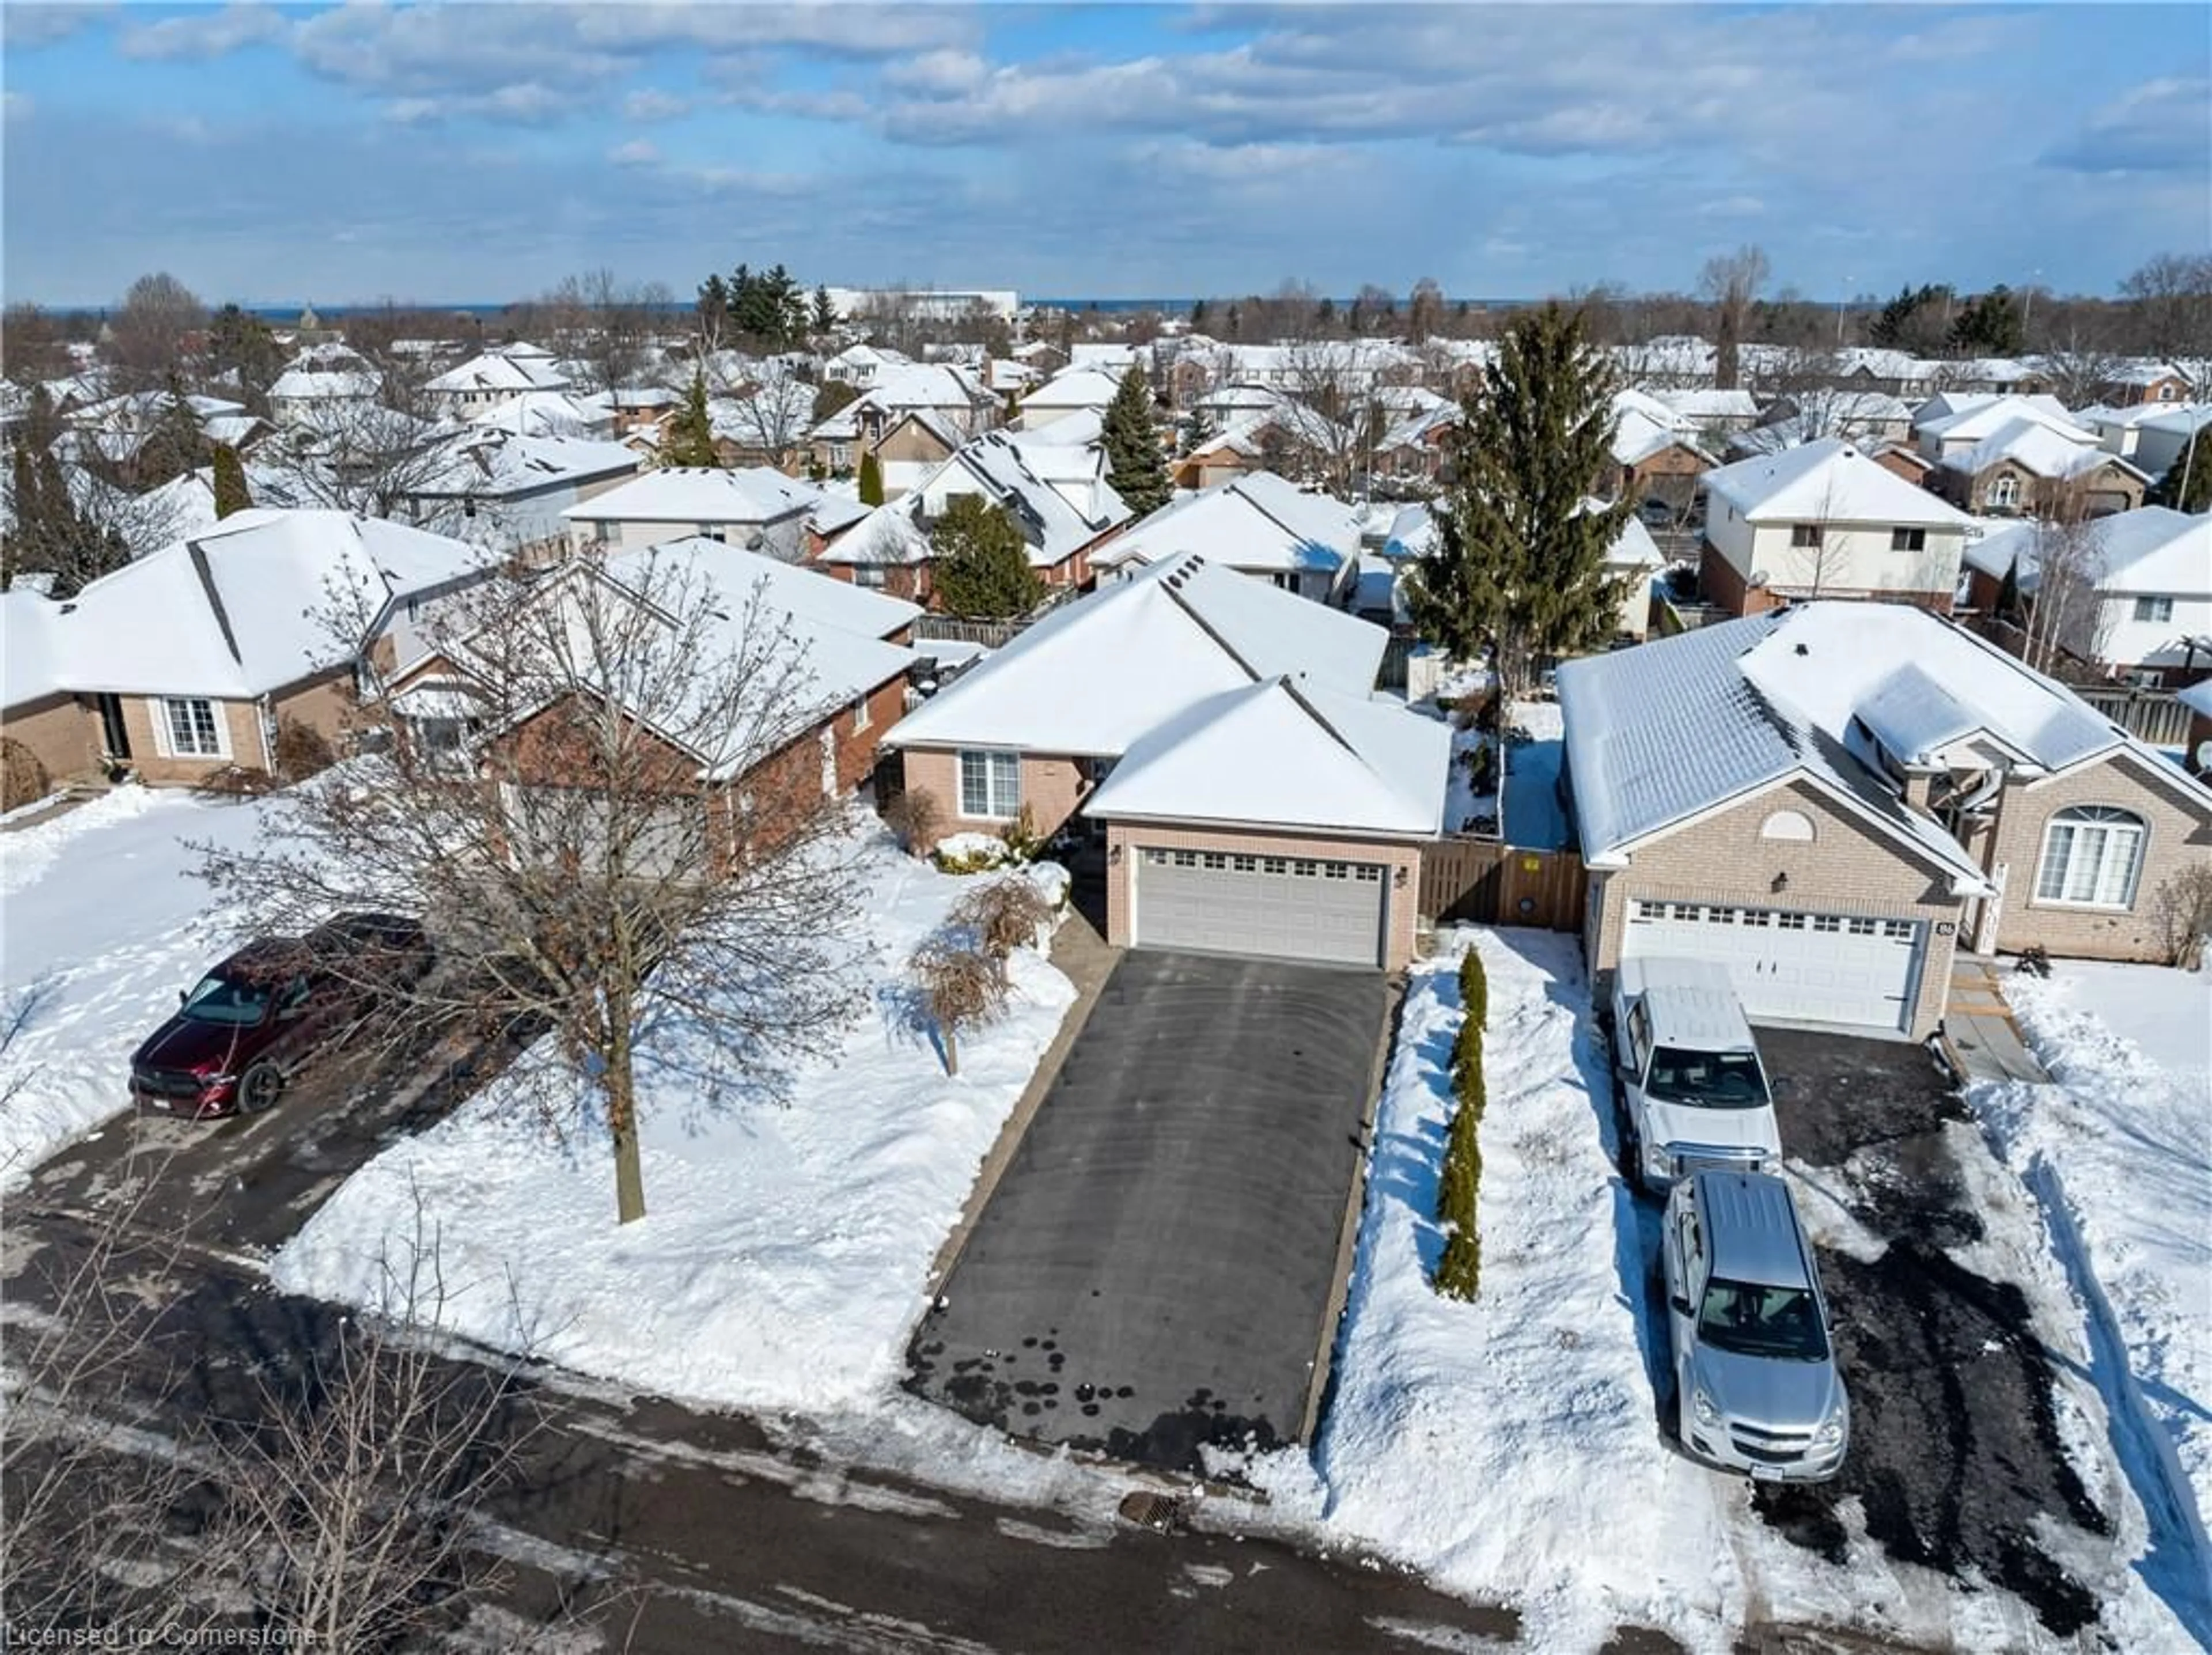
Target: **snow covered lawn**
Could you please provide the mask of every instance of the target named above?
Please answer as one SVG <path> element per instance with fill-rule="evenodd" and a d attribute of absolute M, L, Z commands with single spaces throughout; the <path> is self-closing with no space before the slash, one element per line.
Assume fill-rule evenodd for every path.
<path fill-rule="evenodd" d="M 181 791 L 125 787 L 46 821 L 0 836 L 0 1027 L 15 1026 L 0 1068 L 0 1188 L 19 1183 L 40 1160 L 128 1104 L 128 1059 L 138 1043 L 174 1009 L 175 995 L 234 945 L 208 887 L 193 876 L 185 840 L 242 844 L 251 839 L 263 812 L 255 802 L 212 802 Z"/>
<path fill-rule="evenodd" d="M 1987 1086 L 1975 1089 L 1971 1102 L 2007 1161 L 2057 1214 L 2052 1224 L 2062 1251 L 2077 1237 L 2082 1263 L 2120 1331 L 2134 1394 L 2113 1398 L 2113 1406 L 2142 1408 L 2164 1437 L 2192 1504 L 2198 1567 L 2212 1565 L 2203 1532 L 2212 1514 L 2212 977 L 2160 967 L 2060 960 L 2047 982 L 2018 973 L 2005 978 L 2005 993 L 2054 1086 Z"/>
<path fill-rule="evenodd" d="M 1506 843 L 1518 848 L 1549 851 L 1565 845 L 1567 835 L 1566 820 L 1557 794 L 1564 753 L 1564 719 L 1557 702 L 1528 701 L 1516 706 L 1511 721 L 1529 739 L 1508 743 L 1504 829 Z"/>
<path fill-rule="evenodd" d="M 1024 951 L 1013 959 L 1014 1007 L 1004 1020 L 961 1040 L 961 1075 L 949 1079 L 898 989 L 903 960 L 972 882 L 937 873 L 878 843 L 865 858 L 870 988 L 866 1008 L 835 1058 L 801 1069 L 789 1105 L 711 1102 L 667 1068 L 640 1074 L 646 1219 L 617 1228 L 610 1149 L 592 1130 L 557 1143 L 527 1104 L 495 1085 L 433 1129 L 388 1149 L 350 1178 L 274 1260 L 271 1275 L 281 1287 L 359 1305 L 384 1303 L 386 1263 L 405 1263 L 418 1229 L 435 1241 L 445 1293 L 435 1318 L 452 1332 L 698 1403 L 818 1412 L 870 1405 L 891 1393 L 903 1371 L 903 1342 L 924 1308 L 925 1275 L 991 1146 L 1075 996 L 1072 984 L 1040 954 Z"/>

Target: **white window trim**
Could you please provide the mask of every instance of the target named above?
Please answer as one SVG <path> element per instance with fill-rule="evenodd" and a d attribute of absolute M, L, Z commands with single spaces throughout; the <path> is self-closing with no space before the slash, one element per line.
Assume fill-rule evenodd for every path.
<path fill-rule="evenodd" d="M 2151 624 L 2166 624 L 2172 621 L 2173 599 L 2168 595 L 2138 595 L 2135 600 L 2134 620 L 2138 623 Z M 2159 612 L 2160 605 L 2163 605 L 2163 612 Z M 2147 608 L 2152 612 L 2145 613 Z"/>
<path fill-rule="evenodd" d="M 1001 750 L 961 749 L 956 752 L 956 782 L 959 815 L 963 820 L 1011 821 L 1017 819 L 1023 802 L 1019 754 Z M 985 809 L 980 812 L 969 810 L 967 781 L 968 762 L 973 758 L 984 766 L 983 789 Z M 1013 786 L 1012 800 L 1000 797 L 995 785 L 999 759 L 1011 760 L 1013 767 Z"/>
<path fill-rule="evenodd" d="M 226 762 L 233 758 L 224 703 L 217 699 L 205 697 L 147 697 L 157 757 Z M 212 753 L 198 751 L 181 752 L 176 749 L 169 711 L 172 704 L 186 706 L 204 703 L 210 710 L 216 747 Z"/>
<path fill-rule="evenodd" d="M 2138 897 L 2150 837 L 2147 823 L 2136 813 L 2116 806 L 2073 806 L 2046 818 L 2043 831 L 2032 901 L 2033 906 L 2121 913 L 2132 912 Z M 2123 838 L 2132 840 L 2134 848 L 2124 897 L 2119 902 L 2044 894 L 2052 853 L 2053 834 L 2062 827 L 2069 831 L 2066 873 L 2071 874 L 2075 838 L 2082 828 L 2103 829 L 2106 836 L 2094 885 L 2101 885 L 2105 863 Z M 2067 819 L 2072 809 L 2111 811 L 2110 817 Z M 2067 880 L 2060 880 L 2062 891 Z"/>
<path fill-rule="evenodd" d="M 852 721 L 852 730 L 854 734 L 864 733 L 872 727 L 872 717 L 868 696 L 863 695 L 854 703 Z"/>

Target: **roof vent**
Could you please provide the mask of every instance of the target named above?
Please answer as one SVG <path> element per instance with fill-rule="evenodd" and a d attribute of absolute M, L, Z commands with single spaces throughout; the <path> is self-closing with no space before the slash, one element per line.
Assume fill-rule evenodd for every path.
<path fill-rule="evenodd" d="M 1802 641 L 1795 644 L 1795 654 L 1800 657 L 1809 655 L 1808 646 Z"/>

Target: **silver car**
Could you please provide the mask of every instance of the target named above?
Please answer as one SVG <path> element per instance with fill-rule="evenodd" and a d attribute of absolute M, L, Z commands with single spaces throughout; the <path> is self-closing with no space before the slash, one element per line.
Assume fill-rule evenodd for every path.
<path fill-rule="evenodd" d="M 1849 1403 L 1833 1356 L 1827 1312 L 1808 1244 L 1785 1183 L 1771 1175 L 1706 1170 L 1675 1184 L 1666 1208 L 1662 1250 L 1683 1446 L 1698 1459 L 1760 1480 L 1813 1482 L 1836 1476 L 1849 1449 Z"/>
<path fill-rule="evenodd" d="M 1612 1007 L 1617 1082 L 1626 1124 L 1629 1156 L 1638 1183 L 1656 1194 L 1699 1165 L 1755 1171 L 1778 1165 L 1781 1150 L 1771 1085 L 1726 967 L 1717 963 L 1674 958 L 1633 958 L 1622 961 L 1616 973 Z"/>

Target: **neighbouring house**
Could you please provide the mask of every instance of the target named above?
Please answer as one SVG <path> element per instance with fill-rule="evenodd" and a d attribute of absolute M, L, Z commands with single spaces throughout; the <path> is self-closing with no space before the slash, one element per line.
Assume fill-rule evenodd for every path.
<path fill-rule="evenodd" d="M 2191 774 L 2202 780 L 2212 779 L 2212 677 L 2182 688 L 2176 698 L 2189 709 L 2190 721 L 2185 745 L 2185 760 Z"/>
<path fill-rule="evenodd" d="M 955 365 L 907 363 L 885 367 L 859 398 L 817 423 L 808 434 L 811 461 L 823 471 L 840 472 L 856 470 L 863 456 L 878 450 L 888 434 L 908 415 L 919 412 L 930 416 L 934 427 L 959 442 L 978 435 L 999 423 L 1000 402 L 966 368 Z M 907 457 L 918 460 L 926 457 L 918 453 Z"/>
<path fill-rule="evenodd" d="M 2192 390 L 2189 378 L 2173 365 L 2161 361 L 2137 359 L 2117 364 L 2093 389 L 2100 402 L 2110 406 L 2172 405 L 2188 400 Z"/>
<path fill-rule="evenodd" d="M 1834 379 L 1839 386 L 1882 392 L 1906 399 L 1926 396 L 1934 386 L 1942 364 L 1929 362 L 1903 350 L 1875 347 L 1848 347 L 1836 353 Z"/>
<path fill-rule="evenodd" d="M 1449 458 L 1452 446 L 1464 425 L 1464 413 L 1459 405 L 1439 399 L 1438 405 L 1413 413 L 1389 426 L 1378 441 L 1370 465 L 1372 475 L 1394 480 L 1438 484 L 1449 480 Z"/>
<path fill-rule="evenodd" d="M 1662 390 L 1656 398 L 1688 427 L 1711 436 L 1749 429 L 1759 422 L 1760 411 L 1758 401 L 1750 390 L 1741 387 L 1727 389 L 1703 386 Z"/>
<path fill-rule="evenodd" d="M 8 706 L 0 711 L 0 733 L 24 739 L 58 776 L 81 774 L 104 763 L 129 766 L 150 782 L 196 782 L 226 766 L 269 771 L 279 725 L 294 719 L 338 743 L 361 672 L 396 671 L 424 651 L 423 626 L 442 601 L 486 576 L 489 563 L 477 548 L 400 524 L 329 511 L 256 508 L 239 513 L 87 585 L 64 604 L 10 593 L 5 611 Z"/>
<path fill-rule="evenodd" d="M 934 597 L 933 526 L 957 496 L 974 496 L 1005 509 L 1022 534 L 1032 568 L 1048 587 L 1079 587 L 1091 580 L 1091 557 L 1129 522 L 1130 511 L 1106 480 L 1106 456 L 1096 442 L 1097 417 L 1084 413 L 1057 423 L 1042 432 L 992 431 L 962 445 L 906 495 L 880 508 L 813 555 L 815 566 L 838 580 L 886 590 L 925 605 Z"/>
<path fill-rule="evenodd" d="M 1706 500 L 1699 580 L 1706 600 L 1737 614 L 1753 613 L 1789 601 L 1815 597 L 1865 597 L 1917 605 L 1947 614 L 1954 603 L 1966 540 L 1973 524 L 1965 513 L 1868 458 L 1844 439 L 1830 438 L 1707 472 L 1698 483 Z"/>
<path fill-rule="evenodd" d="M 1170 465 L 1171 478 L 1178 489 L 1202 490 L 1243 476 L 1266 472 L 1285 476 L 1310 477 L 1328 472 L 1333 462 L 1348 460 L 1358 447 L 1352 431 L 1304 405 L 1279 398 L 1271 408 L 1252 414 L 1194 447 Z"/>
<path fill-rule="evenodd" d="M 897 350 L 858 342 L 823 361 L 821 375 L 825 381 L 851 385 L 865 392 L 889 370 L 910 365 L 913 360 Z"/>
<path fill-rule="evenodd" d="M 803 553 L 805 521 L 819 496 L 814 489 L 770 468 L 670 467 L 648 472 L 563 508 L 559 514 L 567 521 L 578 550 L 632 551 L 695 534 L 716 542 L 761 551 L 783 561 L 793 561 Z"/>
<path fill-rule="evenodd" d="M 795 378 L 772 377 L 744 384 L 731 396 L 713 398 L 709 403 L 710 427 L 717 456 L 723 465 L 732 466 L 766 465 L 788 472 L 805 464 L 808 452 L 816 387 Z"/>
<path fill-rule="evenodd" d="M 741 816 L 774 816 L 781 800 L 845 797 L 875 774 L 879 742 L 905 711 L 907 678 L 918 659 L 906 646 L 915 606 L 825 581 L 810 571 L 696 536 L 598 559 L 579 559 L 544 579 L 532 603 L 639 605 L 638 622 L 600 623 L 598 635 L 623 636 L 626 648 L 650 648 L 655 620 L 673 637 L 684 618 L 658 613 L 673 593 L 711 605 L 720 636 L 708 638 L 734 658 L 757 656 L 791 675 L 795 705 L 782 709 L 784 728 L 706 730 L 660 716 L 667 709 L 623 702 L 624 692 L 662 679 L 652 671 L 608 677 L 586 648 L 568 663 L 575 697 L 599 698 L 633 715 L 667 749 L 666 784 L 675 807 L 705 810 L 707 823 L 668 833 L 669 855 L 691 857 L 703 846 L 719 873 Z M 465 633 L 449 637 L 385 686 L 392 713 L 406 736 L 428 751 L 471 751 L 558 788 L 589 785 L 562 735 L 575 709 L 567 696 L 541 703 L 501 727 L 487 710 L 501 696 L 497 656 Z"/>
<path fill-rule="evenodd" d="M 1911 447 L 1897 443 L 1888 443 L 1878 448 L 1867 450 L 1872 461 L 1909 484 L 1926 489 L 1934 469 L 1933 463 Z"/>
<path fill-rule="evenodd" d="M 2154 479 L 2161 478 L 2191 451 L 2192 437 L 2212 427 L 2212 402 L 2172 407 L 2137 425 L 2134 464 Z M 2196 449 L 2200 462 L 2206 458 L 2203 448 Z"/>
<path fill-rule="evenodd" d="M 1608 549 L 1603 563 L 1607 575 L 1624 582 L 1615 630 L 1616 638 L 1643 640 L 1650 631 L 1653 581 L 1668 563 L 1644 521 L 1633 514 L 1626 520 L 1613 545 Z M 1605 502 L 1592 500 L 1585 502 L 1585 509 L 1601 509 Z"/>
<path fill-rule="evenodd" d="M 664 423 L 684 402 L 683 394 L 670 387 L 656 386 L 622 387 L 591 394 L 578 399 L 581 407 L 608 422 L 612 435 L 618 439 L 641 433 L 658 438 Z"/>
<path fill-rule="evenodd" d="M 1042 834 L 1080 824 L 1106 841 L 1109 942 L 1122 946 L 1205 950 L 1396 969 L 1412 958 L 1421 848 L 1441 831 L 1449 758 L 1449 728 L 1371 693 L 1388 636 L 1382 630 L 1188 554 L 1165 560 L 1051 614 L 910 714 L 888 740 L 903 756 L 906 786 L 935 796 L 949 831 L 1000 832 L 1023 818 Z"/>
<path fill-rule="evenodd" d="M 466 422 L 470 426 L 526 436 L 610 438 L 618 435 L 612 413 L 600 398 L 580 398 L 563 391 L 532 391 L 521 392 L 467 414 Z"/>
<path fill-rule="evenodd" d="M 1680 513 L 1691 503 L 1698 478 L 1720 462 L 1674 409 L 1654 396 L 1631 389 L 1616 394 L 1613 403 L 1615 423 L 1610 453 L 1618 469 L 1615 493 L 1662 500 Z"/>
<path fill-rule="evenodd" d="M 2151 479 L 2132 464 L 2096 444 L 2080 442 L 2044 422 L 2018 417 L 2007 419 L 1973 446 L 1961 449 L 1946 445 L 1929 480 L 1936 491 L 1972 514 L 2000 515 L 2102 516 L 2139 507 Z"/>
<path fill-rule="evenodd" d="M 569 375 L 556 365 L 550 351 L 523 342 L 490 350 L 426 381 L 422 390 L 432 409 L 451 416 L 464 417 L 530 392 L 568 392 L 575 387 Z"/>
<path fill-rule="evenodd" d="M 1236 571 L 1317 603 L 1340 603 L 1357 574 L 1360 540 L 1360 520 L 1352 508 L 1327 495 L 1304 491 L 1269 472 L 1233 478 L 1195 494 L 1177 498 L 1140 520 L 1093 555 L 1091 561 L 1102 585 L 1137 577 L 1151 567 L 1199 552 L 1213 567 Z"/>
<path fill-rule="evenodd" d="M 489 428 L 454 439 L 410 489 L 403 509 L 410 521 L 423 527 L 499 552 L 540 561 L 556 560 L 568 552 L 571 526 L 563 514 L 568 508 L 599 497 L 639 475 L 639 456 L 623 443 L 570 435 L 520 435 Z"/>
<path fill-rule="evenodd" d="M 1969 602 L 1983 613 L 1995 613 L 2008 572 L 2026 611 L 2043 600 L 2045 551 L 2052 536 L 2081 535 L 2087 541 L 2079 558 L 2064 560 L 2082 569 L 2091 590 L 2058 598 L 2066 612 L 2053 618 L 2057 645 L 2090 671 L 2148 687 L 2172 687 L 2212 676 L 2212 518 L 2150 505 L 2069 528 L 2031 522 L 2010 526 L 1968 545 Z"/>
<path fill-rule="evenodd" d="M 1948 392 L 1930 399 L 1914 411 L 1912 429 L 1921 453 L 1936 464 L 1974 450 L 1990 439 L 2026 423 L 2039 426 L 2067 441 L 2086 448 L 2097 446 L 2098 434 L 2084 426 L 2056 399 L 2045 395 L 1997 395 Z"/>
<path fill-rule="evenodd" d="M 1023 429 L 1033 431 L 1073 414 L 1088 413 L 1102 417 L 1118 392 L 1121 380 L 1109 372 L 1093 368 L 1073 367 L 1025 393 L 1020 400 L 1017 421 Z"/>
<path fill-rule="evenodd" d="M 1583 935 L 1588 960 L 1601 983 L 1626 958 L 1682 955 L 1725 964 L 1752 1018 L 1921 1039 L 1942 1022 L 1958 947 L 2137 960 L 2164 957 L 2157 894 L 2168 879 L 2212 858 L 2212 794 L 2059 685 L 1950 622 L 1905 605 L 1823 601 L 1725 623 L 1559 668 L 1569 789 L 1589 885 Z"/>
<path fill-rule="evenodd" d="M 271 420 L 277 428 L 318 429 L 348 422 L 377 405 L 383 378 L 362 356 L 341 345 L 319 345 L 301 352 L 269 387 L 268 397 Z"/>
<path fill-rule="evenodd" d="M 1878 446 L 1906 443 L 1911 435 L 1912 411 L 1901 399 L 1881 392 L 1832 386 L 1812 386 L 1781 394 L 1767 405 L 1758 425 L 1731 434 L 1725 444 L 1729 459 L 1771 453 L 1827 436 L 1841 436 L 1856 441 L 1871 452 Z"/>
<path fill-rule="evenodd" d="M 885 424 L 873 447 L 887 501 L 907 494 L 945 465 L 963 446 L 968 438 L 931 410 L 915 408 L 900 414 Z"/>
<path fill-rule="evenodd" d="M 2179 411 L 2175 404 L 2146 403 L 2114 405 L 2101 405 L 2078 411 L 2073 417 L 2077 424 L 2094 432 L 2102 448 L 2124 459 L 2136 459 L 2140 429 L 2145 423 Z"/>

